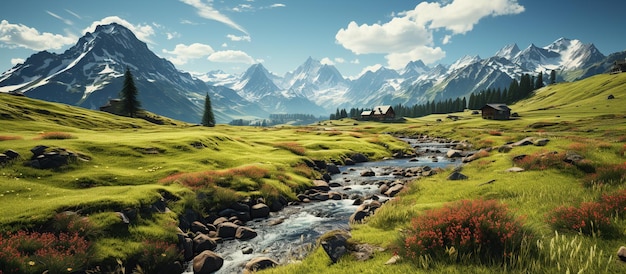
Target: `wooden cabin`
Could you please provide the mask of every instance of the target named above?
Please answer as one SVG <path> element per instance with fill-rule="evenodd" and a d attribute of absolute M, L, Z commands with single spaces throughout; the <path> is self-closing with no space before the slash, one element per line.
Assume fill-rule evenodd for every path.
<path fill-rule="evenodd" d="M 506 120 L 510 119 L 511 111 L 511 109 L 505 104 L 488 104 L 481 108 L 482 116 L 483 119 L 500 120 Z"/>
<path fill-rule="evenodd" d="M 375 107 L 371 110 L 366 110 L 361 113 L 361 118 L 364 120 L 391 120 L 395 119 L 395 112 L 391 106 L 389 105 L 384 105 L 382 106 L 377 106 Z"/>

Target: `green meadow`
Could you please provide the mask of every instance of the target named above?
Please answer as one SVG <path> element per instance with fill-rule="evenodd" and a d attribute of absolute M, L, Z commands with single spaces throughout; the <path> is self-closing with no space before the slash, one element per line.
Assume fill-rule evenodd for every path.
<path fill-rule="evenodd" d="M 459 181 L 445 180 L 451 170 L 442 170 L 437 175 L 413 181 L 399 198 L 385 205 L 363 224 L 352 224 L 352 243 L 367 243 L 385 248 L 368 261 L 360 262 L 347 255 L 334 265 L 319 246 L 305 260 L 268 270 L 267 273 L 477 273 L 509 272 L 514 273 L 623 273 L 626 269 L 615 255 L 619 247 L 626 244 L 626 223 L 620 214 L 611 214 L 609 226 L 592 228 L 590 233 L 555 226 L 547 221 L 549 213 L 561 206 L 576 208 L 586 203 L 600 201 L 603 195 L 612 195 L 625 189 L 626 154 L 626 74 L 600 75 L 576 82 L 550 85 L 539 90 L 531 97 L 509 107 L 521 117 L 507 121 L 484 120 L 468 111 L 454 114 L 461 118 L 453 121 L 445 115 L 432 115 L 420 118 L 407 118 L 404 123 L 381 123 L 350 120 L 324 121 L 307 126 L 239 127 L 220 125 L 210 128 L 163 118 L 163 125 L 74 107 L 0 93 L 0 153 L 12 148 L 21 158 L 0 168 L 0 226 L 5 233 L 24 231 L 53 231 L 60 212 L 72 211 L 87 219 L 85 238 L 92 243 L 88 251 L 94 256 L 83 267 L 102 266 L 103 271 L 114 271 L 115 265 L 140 262 L 147 243 L 159 240 L 175 245 L 177 217 L 188 209 L 202 211 L 215 210 L 222 204 L 248 197 L 263 197 L 270 200 L 280 195 L 293 199 L 298 192 L 307 188 L 322 175 L 305 165 L 313 160 L 341 161 L 356 153 L 364 153 L 371 161 L 390 157 L 394 152 L 411 151 L 411 147 L 393 136 L 418 134 L 468 141 L 474 149 L 497 147 L 529 137 L 549 139 L 547 146 L 520 146 L 506 152 L 491 151 L 479 159 L 463 165 L 462 172 L 470 179 Z M 402 246 L 401 241 L 413 218 L 460 200 L 495 200 L 505 205 L 513 216 L 521 218 L 530 237 L 517 248 L 517 253 L 506 261 L 496 264 L 477 263 L 472 255 L 454 260 L 423 256 L 418 259 L 404 258 L 394 265 L 383 264 Z M 33 156 L 29 150 L 38 145 L 67 149 L 81 156 L 66 166 L 50 170 L 41 170 L 23 165 Z M 504 171 L 520 164 L 513 161 L 515 155 L 529 155 L 532 159 L 572 152 L 584 157 L 584 166 L 572 166 L 561 162 L 539 162 L 544 167 L 513 173 Z M 126 228 L 115 213 L 130 209 L 137 211 L 139 216 Z M 150 212 L 149 207 L 162 199 L 166 200 L 170 211 L 163 213 Z M 615 168 L 604 176 L 605 167 Z"/>

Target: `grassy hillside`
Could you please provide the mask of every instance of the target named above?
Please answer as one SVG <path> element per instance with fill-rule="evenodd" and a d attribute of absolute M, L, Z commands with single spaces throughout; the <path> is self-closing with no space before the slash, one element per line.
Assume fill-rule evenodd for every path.
<path fill-rule="evenodd" d="M 410 119 L 403 125 L 387 124 L 373 127 L 372 131 L 394 132 L 398 134 L 418 133 L 470 141 L 475 149 L 500 146 L 529 137 L 550 140 L 546 146 L 519 146 L 508 152 L 491 151 L 479 159 L 464 165 L 462 171 L 470 179 L 459 181 L 450 181 L 446 179 L 450 171 L 416 181 L 396 200 L 383 206 L 367 223 L 352 226 L 353 244 L 368 243 L 384 247 L 387 251 L 376 254 L 370 261 L 360 262 L 349 256 L 332 265 L 329 258 L 319 246 L 304 262 L 266 271 L 262 273 L 461 273 L 624 273 L 626 266 L 617 259 L 616 252 L 626 241 L 625 222 L 621 214 L 610 216 L 610 224 L 596 226 L 591 232 L 560 227 L 550 223 L 549 216 L 562 205 L 569 212 L 586 220 L 589 208 L 598 204 L 603 205 L 603 195 L 623 201 L 626 177 L 626 74 L 600 75 L 578 82 L 553 84 L 536 91 L 534 96 L 510 106 L 521 118 L 508 121 L 484 120 L 470 112 L 458 113 L 460 120 L 446 119 L 447 115 L 433 115 L 417 119 Z M 533 236 L 519 246 L 518 254 L 502 264 L 491 265 L 477 262 L 479 256 L 449 254 L 436 258 L 423 256 L 418 259 L 405 258 L 395 265 L 383 264 L 396 252 L 402 252 L 414 218 L 462 200 L 494 200 L 507 206 L 510 214 L 523 220 L 523 230 Z M 531 168 L 523 172 L 511 173 L 504 170 L 521 165 L 513 161 L 514 156 L 526 154 L 539 162 L 538 158 L 548 159 L 552 151 L 562 155 L 573 152 L 582 155 L 586 165 L 594 166 L 596 173 L 563 163 L 559 158 L 555 161 L 544 160 L 545 168 Z M 596 175 L 610 169 L 610 179 L 601 179 Z M 616 99 L 606 99 L 612 94 Z"/>
<path fill-rule="evenodd" d="M 311 271 L 330 273 L 501 272 L 501 267 L 464 262 L 460 265 L 444 261 L 417 262 L 408 259 L 390 267 L 383 264 L 396 250 L 395 242 L 410 225 L 411 219 L 451 202 L 467 199 L 493 199 L 506 204 L 514 216 L 525 216 L 525 228 L 534 235 L 533 243 L 545 243 L 544 251 L 533 250 L 533 257 L 510 266 L 511 272 L 536 272 L 538 266 L 550 272 L 564 272 L 564 264 L 574 271 L 580 266 L 559 257 L 545 259 L 547 244 L 554 240 L 555 228 L 546 222 L 546 215 L 559 205 L 578 206 L 583 202 L 596 201 L 604 194 L 615 193 L 623 188 L 624 180 L 601 184 L 588 182 L 590 173 L 566 165 L 511 174 L 503 171 L 515 165 L 512 157 L 520 154 L 535 155 L 551 151 L 580 153 L 595 170 L 622 164 L 626 161 L 626 74 L 594 76 L 583 81 L 551 85 L 538 90 L 533 97 L 510 106 L 521 117 L 508 121 L 484 120 L 470 112 L 458 113 L 461 119 L 454 121 L 446 119 L 446 115 L 433 115 L 397 124 L 359 122 L 348 119 L 301 127 L 289 126 L 270 128 L 219 126 L 208 128 L 165 119 L 165 125 L 157 125 L 141 119 L 132 119 L 95 111 L 0 93 L 0 153 L 12 148 L 22 157 L 0 168 L 0 226 L 4 232 L 33 231 L 58 231 L 59 213 L 70 210 L 88 219 L 87 239 L 92 242 L 90 263 L 140 260 L 148 242 L 159 240 L 174 243 L 177 215 L 187 209 L 206 210 L 215 207 L 217 203 L 248 196 L 268 197 L 282 195 L 290 198 L 321 175 L 306 166 L 305 162 L 312 160 L 342 160 L 355 153 L 363 153 L 374 161 L 411 148 L 387 134 L 424 134 L 468 141 L 475 149 L 499 146 L 529 137 L 550 139 L 545 147 L 518 147 L 507 153 L 493 151 L 478 160 L 465 165 L 462 172 L 469 176 L 468 180 L 451 182 L 445 179 L 448 172 L 414 182 L 400 199 L 384 206 L 367 224 L 353 226 L 353 240 L 385 247 L 387 251 L 378 253 L 373 260 L 360 263 L 349 257 L 328 268 L 329 260 L 319 248 L 304 262 L 270 270 L 279 273 L 305 273 Z M 570 241 L 580 241 L 587 247 L 597 247 L 592 270 L 603 270 L 608 261 L 610 273 L 625 271 L 611 256 L 626 240 L 624 229 L 610 229 L 611 237 L 580 235 L 572 231 L 559 231 Z M 38 145 L 66 149 L 81 155 L 81 159 L 61 168 L 41 170 L 23 165 L 33 156 L 29 150 Z M 139 216 L 129 229 L 124 229 L 116 212 L 130 210 L 139 211 Z M 161 199 L 167 200 L 172 212 L 153 215 L 149 208 Z M 196 178 L 215 178 L 217 184 L 198 184 Z M 626 224 L 619 216 L 613 216 L 613 226 L 622 228 Z M 588 248 L 573 255 L 589 257 Z M 197 193 L 204 193 L 208 199 L 199 199 Z M 616 99 L 606 99 L 612 94 Z"/>

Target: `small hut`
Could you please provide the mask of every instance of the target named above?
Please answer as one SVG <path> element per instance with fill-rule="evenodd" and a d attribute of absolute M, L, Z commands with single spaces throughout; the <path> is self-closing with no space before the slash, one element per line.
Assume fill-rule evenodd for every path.
<path fill-rule="evenodd" d="M 482 114 L 482 119 L 502 120 L 506 120 L 510 119 L 511 111 L 511 109 L 505 104 L 488 104 L 481 108 Z"/>

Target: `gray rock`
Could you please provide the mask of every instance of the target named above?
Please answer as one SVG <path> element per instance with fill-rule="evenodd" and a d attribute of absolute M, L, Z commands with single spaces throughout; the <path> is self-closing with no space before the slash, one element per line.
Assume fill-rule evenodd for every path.
<path fill-rule="evenodd" d="M 194 257 L 193 262 L 192 260 L 194 274 L 209 274 L 217 271 L 222 267 L 224 262 L 223 258 L 216 253 L 211 251 L 206 250 Z"/>
<path fill-rule="evenodd" d="M 259 257 L 251 260 L 245 265 L 243 273 L 246 274 L 250 273 L 254 273 L 257 271 L 265 269 L 274 267 L 278 265 L 278 262 L 270 258 L 266 257 Z"/>
<path fill-rule="evenodd" d="M 465 175 L 459 172 L 453 172 L 446 178 L 449 180 L 465 180 L 469 178 Z"/>
<path fill-rule="evenodd" d="M 324 250 L 330 258 L 333 263 L 336 263 L 339 259 L 341 257 L 348 252 L 348 244 L 347 242 L 351 237 L 350 233 L 346 231 L 336 230 L 337 231 L 332 231 L 325 234 L 320 238 L 320 243 Z"/>
<path fill-rule="evenodd" d="M 193 249 L 196 254 L 198 254 L 208 250 L 212 251 L 216 249 L 217 247 L 217 243 L 215 240 L 204 234 L 198 234 L 193 240 Z"/>
<path fill-rule="evenodd" d="M 236 233 L 239 226 L 231 222 L 222 222 L 224 223 L 220 223 L 217 227 L 217 231 L 218 237 L 226 239 L 231 238 L 235 238 Z"/>
<path fill-rule="evenodd" d="M 239 226 L 236 231 L 235 238 L 238 239 L 242 240 L 246 240 L 254 238 L 258 235 L 256 231 L 251 228 L 243 226 Z"/>
<path fill-rule="evenodd" d="M 266 205 L 262 203 L 257 203 L 259 204 L 256 204 L 251 207 L 250 214 L 252 219 L 261 218 L 265 218 L 269 216 L 270 212 L 270 208 Z"/>

